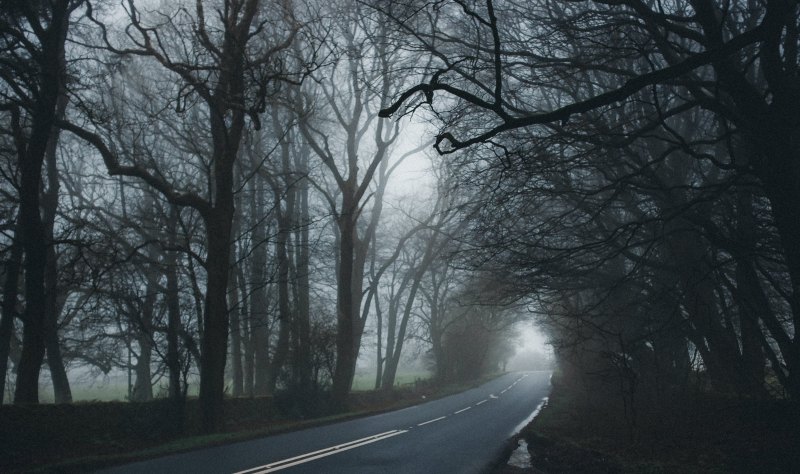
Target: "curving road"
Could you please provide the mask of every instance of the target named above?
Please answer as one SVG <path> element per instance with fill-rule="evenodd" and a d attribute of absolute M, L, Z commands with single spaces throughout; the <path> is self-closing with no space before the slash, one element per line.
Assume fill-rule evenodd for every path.
<path fill-rule="evenodd" d="M 102 472 L 109 473 L 141 473 L 145 472 L 259 474 L 278 472 L 287 474 L 308 473 L 479 473 L 488 471 L 501 454 L 507 440 L 528 421 L 549 392 L 549 372 L 517 372 L 502 376 L 479 387 L 454 395 L 397 411 L 259 439 L 195 451 L 117 467 Z"/>

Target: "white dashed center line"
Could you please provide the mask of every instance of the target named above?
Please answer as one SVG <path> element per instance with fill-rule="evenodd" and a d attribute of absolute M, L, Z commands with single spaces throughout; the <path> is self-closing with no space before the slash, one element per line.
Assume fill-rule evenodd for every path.
<path fill-rule="evenodd" d="M 446 418 L 446 416 L 443 416 L 417 424 L 417 426 L 421 426 L 438 421 L 439 421 Z"/>
<path fill-rule="evenodd" d="M 238 472 L 233 474 L 265 474 L 281 470 L 341 452 L 353 449 L 399 435 L 406 433 L 414 427 L 410 427 L 405 430 L 393 430 L 319 450 Z M 499 398 L 498 395 L 490 394 L 488 398 L 454 412 L 453 414 L 459 414 L 471 409 L 474 406 L 478 406 L 490 400 Z M 444 415 L 415 425 L 418 427 L 433 423 L 448 418 Z M 511 385 L 498 393 L 503 394 L 512 388 L 529 374 L 527 374 L 515 380 Z M 535 416 L 547 400 L 546 397 L 543 401 L 531 416 Z"/>
<path fill-rule="evenodd" d="M 376 442 L 408 432 L 405 430 L 392 430 L 386 432 L 334 446 L 264 465 L 238 472 L 233 474 L 265 474 L 281 470 L 318 459 Z"/>

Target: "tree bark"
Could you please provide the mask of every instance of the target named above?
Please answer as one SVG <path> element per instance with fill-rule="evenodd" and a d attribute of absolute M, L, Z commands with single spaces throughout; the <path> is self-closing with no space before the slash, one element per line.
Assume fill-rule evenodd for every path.
<path fill-rule="evenodd" d="M 174 402 L 182 400 L 180 352 L 179 336 L 182 330 L 182 326 L 180 310 L 180 299 L 178 279 L 178 265 L 179 255 L 176 249 L 177 243 L 177 222 L 179 218 L 179 209 L 175 206 L 170 206 L 170 215 L 167 225 L 169 249 L 166 256 L 166 293 L 165 297 L 167 309 L 167 346 L 166 361 L 169 377 L 168 398 Z"/>
<path fill-rule="evenodd" d="M 58 285 L 58 259 L 54 242 L 54 228 L 57 211 L 60 185 L 57 166 L 56 153 L 61 129 L 53 126 L 45 157 L 46 178 L 47 186 L 41 197 L 43 222 L 46 238 L 49 243 L 47 250 L 47 266 L 45 272 L 45 288 L 47 297 L 45 322 L 47 359 L 54 391 L 54 402 L 59 403 L 68 403 L 72 401 L 72 395 L 61 350 L 60 342 L 58 334 L 58 320 L 61 314 L 65 297 L 61 297 Z M 65 89 L 62 84 L 55 112 L 57 119 L 61 120 L 64 116 L 68 100 Z"/>
<path fill-rule="evenodd" d="M 311 371 L 310 312 L 310 293 L 309 270 L 310 263 L 309 234 L 309 216 L 308 153 L 307 147 L 302 147 L 299 153 L 297 161 L 297 171 L 302 177 L 298 183 L 297 196 L 298 209 L 297 213 L 300 229 L 296 233 L 296 276 L 297 298 L 294 314 L 295 322 L 294 328 L 296 340 L 295 348 L 294 382 L 301 392 L 307 392 L 311 386 Z"/>
<path fill-rule="evenodd" d="M 289 259 L 287 245 L 287 241 L 289 237 L 289 218 L 285 216 L 278 216 L 279 231 L 275 243 L 275 248 L 278 267 L 278 317 L 279 321 L 278 338 L 274 355 L 270 366 L 269 389 L 270 393 L 274 392 L 278 379 L 286 361 L 289 349 L 290 335 L 290 330 L 292 323 L 292 318 L 289 292 Z"/>
<path fill-rule="evenodd" d="M 211 433 L 221 427 L 223 419 L 223 406 L 228 333 L 228 316 L 227 297 L 230 250 L 230 234 L 233 206 L 230 198 L 229 205 L 213 211 L 213 216 L 208 219 L 206 237 L 208 244 L 208 251 L 206 260 L 207 282 L 207 289 L 204 302 L 203 338 L 201 344 L 200 377 L 200 388 L 199 397 L 202 414 L 203 430 Z"/>
<path fill-rule="evenodd" d="M 153 332 L 153 321 L 154 307 L 157 297 L 156 289 L 152 281 L 148 277 L 148 283 L 146 287 L 146 294 L 144 299 L 139 317 L 139 326 L 136 330 L 136 341 L 139 347 L 135 368 L 135 379 L 132 390 L 131 400 L 139 402 L 149 401 L 153 399 L 151 368 L 153 346 L 152 342 Z M 147 270 L 152 273 L 152 268 Z"/>
<path fill-rule="evenodd" d="M 18 238 L 19 234 L 19 222 L 16 228 L 9 252 L 9 257 L 5 264 L 2 309 L 0 324 L 0 378 L 0 405 L 2 405 L 5 397 L 5 389 L 11 346 L 11 342 L 14 332 L 14 324 L 17 317 L 17 303 L 19 292 L 19 279 L 22 262 L 23 249 L 22 244 Z"/>
<path fill-rule="evenodd" d="M 46 346 L 47 299 L 45 281 L 49 244 L 40 212 L 40 195 L 43 166 L 48 143 L 55 121 L 57 104 L 65 80 L 64 59 L 64 48 L 69 22 L 69 2 L 61 0 L 51 4 L 50 23 L 46 29 L 39 34 L 41 48 L 37 63 L 39 71 L 37 100 L 31 111 L 32 117 L 30 132 L 25 148 L 19 151 L 21 236 L 25 254 L 24 268 L 25 274 L 25 308 L 23 312 L 23 345 L 17 372 L 15 403 L 39 403 L 39 377 Z"/>
<path fill-rule="evenodd" d="M 235 397 L 242 396 L 244 389 L 244 374 L 242 362 L 242 341 L 240 311 L 240 301 L 238 289 L 236 284 L 235 277 L 232 273 L 229 283 L 233 300 L 237 303 L 230 313 L 231 356 L 232 380 L 231 394 Z M 231 268 L 231 272 L 236 271 Z"/>
<path fill-rule="evenodd" d="M 268 312 L 269 300 L 267 292 L 267 222 L 263 216 L 264 196 L 263 183 L 260 183 L 258 173 L 253 178 L 253 198 L 251 202 L 251 214 L 255 220 L 252 238 L 253 251 L 250 266 L 250 322 L 253 353 L 253 393 L 257 396 L 264 396 L 269 394 L 269 323 Z"/>
<path fill-rule="evenodd" d="M 244 265 L 238 265 L 234 275 L 239 291 L 242 296 L 240 302 L 241 307 L 240 314 L 240 320 L 242 332 L 243 354 L 243 395 L 251 398 L 254 394 L 254 353 L 252 331 L 252 320 L 249 305 L 250 298 L 246 296 L 248 292 L 247 284 L 244 275 Z"/>
<path fill-rule="evenodd" d="M 337 309 L 336 362 L 332 386 L 332 393 L 333 403 L 339 408 L 344 407 L 353 382 L 358 350 L 358 339 L 357 335 L 360 304 L 356 306 L 357 292 L 360 297 L 360 281 L 356 282 L 355 267 L 355 250 L 358 240 L 356 233 L 357 209 L 353 194 L 353 182 L 356 176 L 352 176 L 343 190 L 342 212 L 337 221 L 339 229 L 339 259 L 337 281 Z M 354 286 L 358 282 L 358 291 Z"/>

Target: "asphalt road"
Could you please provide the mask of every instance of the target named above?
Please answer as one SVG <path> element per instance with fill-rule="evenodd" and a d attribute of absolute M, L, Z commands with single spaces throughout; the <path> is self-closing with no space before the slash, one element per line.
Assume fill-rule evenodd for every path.
<path fill-rule="evenodd" d="M 517 372 L 502 376 L 479 387 L 454 395 L 397 411 L 259 439 L 169 456 L 113 468 L 102 472 L 111 473 L 211 473 L 264 474 L 279 471 L 286 474 L 309 473 L 426 473 L 461 474 L 486 472 L 499 457 L 508 439 L 524 425 L 549 392 L 549 372 Z"/>

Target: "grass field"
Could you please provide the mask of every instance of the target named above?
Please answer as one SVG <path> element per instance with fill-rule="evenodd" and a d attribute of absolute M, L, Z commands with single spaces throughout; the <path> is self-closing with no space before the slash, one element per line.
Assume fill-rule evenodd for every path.
<path fill-rule="evenodd" d="M 402 372 L 398 373 L 395 379 L 395 386 L 398 387 L 415 383 L 417 381 L 430 379 L 432 375 L 430 372 L 424 371 L 411 371 L 407 372 Z M 352 390 L 357 391 L 373 390 L 375 387 L 375 373 L 364 371 L 365 372 L 358 371 L 354 379 Z"/>
<path fill-rule="evenodd" d="M 126 401 L 128 396 L 128 387 L 126 378 L 113 377 L 93 383 L 88 383 L 84 381 L 72 382 L 71 387 L 73 401 Z M 399 387 L 412 384 L 417 381 L 431 379 L 431 374 L 426 371 L 409 371 L 396 374 L 395 386 Z M 374 390 L 375 378 L 375 373 L 371 371 L 359 371 L 355 376 L 352 390 L 357 391 Z M 40 402 L 45 403 L 53 403 L 53 389 L 49 384 L 43 384 L 40 388 Z M 166 393 L 166 388 L 154 387 L 154 395 L 158 397 Z M 194 384 L 189 391 L 189 395 L 197 395 L 198 387 Z M 4 401 L 9 402 L 14 394 L 6 392 Z"/>

